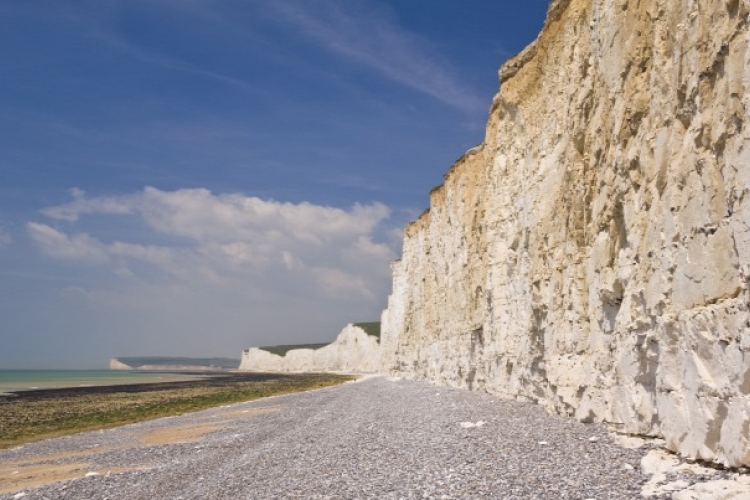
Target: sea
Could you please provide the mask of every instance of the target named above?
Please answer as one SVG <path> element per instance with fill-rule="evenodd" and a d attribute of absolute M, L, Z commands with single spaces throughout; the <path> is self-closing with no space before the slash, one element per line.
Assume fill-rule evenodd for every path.
<path fill-rule="evenodd" d="M 201 375 L 160 372 L 150 372 L 103 370 L 0 370 L 0 393 L 4 393 L 40 389 L 121 385 L 141 383 L 155 383 L 191 380 L 202 378 Z"/>

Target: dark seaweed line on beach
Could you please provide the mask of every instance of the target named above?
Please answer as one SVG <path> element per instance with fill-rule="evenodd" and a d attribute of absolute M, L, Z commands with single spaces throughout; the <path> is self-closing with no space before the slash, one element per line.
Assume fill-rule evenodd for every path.
<path fill-rule="evenodd" d="M 349 376 L 329 374 L 304 374 L 223 373 L 203 379 L 177 382 L 91 387 L 80 387 L 50 390 L 23 391 L 0 397 L 0 448 L 5 448 L 36 440 L 89 430 L 93 430 L 199 410 L 215 406 L 251 400 L 269 396 L 313 389 L 334 385 L 353 379 Z"/>

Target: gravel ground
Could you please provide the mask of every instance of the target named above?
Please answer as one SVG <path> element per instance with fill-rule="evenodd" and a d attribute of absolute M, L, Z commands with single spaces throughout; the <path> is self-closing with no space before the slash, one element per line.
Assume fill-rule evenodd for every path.
<path fill-rule="evenodd" d="M 393 381 L 379 377 L 327 389 L 265 399 L 112 429 L 44 441 L 0 452 L 0 469 L 19 477 L 29 474 L 25 466 L 54 468 L 72 464 L 82 464 L 74 474 L 88 476 L 0 495 L 0 499 L 204 499 L 567 499 L 636 499 L 646 478 L 638 472 L 640 460 L 647 450 L 627 450 L 614 445 L 604 426 L 548 415 L 537 405 L 500 400 L 489 395 L 407 381 Z"/>

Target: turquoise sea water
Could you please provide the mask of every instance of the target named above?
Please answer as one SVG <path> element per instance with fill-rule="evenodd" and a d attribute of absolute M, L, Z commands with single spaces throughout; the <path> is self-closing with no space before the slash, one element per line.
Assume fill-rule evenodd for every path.
<path fill-rule="evenodd" d="M 167 382 L 196 379 L 201 376 L 170 373 L 103 370 L 0 370 L 0 393 L 13 391 L 73 387 L 124 385 L 125 384 Z"/>

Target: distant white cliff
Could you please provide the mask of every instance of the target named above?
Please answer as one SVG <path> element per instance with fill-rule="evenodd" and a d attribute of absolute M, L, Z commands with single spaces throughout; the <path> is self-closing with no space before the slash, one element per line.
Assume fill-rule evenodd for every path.
<path fill-rule="evenodd" d="M 360 327 L 350 324 L 343 329 L 334 342 L 324 347 L 317 349 L 294 349 L 281 356 L 256 347 L 244 351 L 241 359 L 240 370 L 270 372 L 347 372 L 370 373 L 380 371 L 380 345 L 377 337 L 369 335 Z"/>
<path fill-rule="evenodd" d="M 116 370 L 166 371 L 205 371 L 228 370 L 236 370 L 239 364 L 239 360 L 231 358 L 200 358 L 184 357 L 162 356 L 146 356 L 142 357 L 119 357 L 111 358 L 109 362 L 109 370 Z"/>
<path fill-rule="evenodd" d="M 109 369 L 112 370 L 130 370 L 135 369 L 131 366 L 121 362 L 119 359 L 115 358 L 111 358 L 109 362 Z"/>

